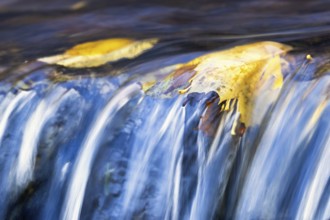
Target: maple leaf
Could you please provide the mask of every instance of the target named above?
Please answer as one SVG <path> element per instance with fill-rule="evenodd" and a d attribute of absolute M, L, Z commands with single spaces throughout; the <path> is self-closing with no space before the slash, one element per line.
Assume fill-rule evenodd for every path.
<path fill-rule="evenodd" d="M 227 110 L 231 109 L 230 100 L 237 100 L 237 110 L 240 114 L 240 122 L 247 126 L 251 125 L 251 117 L 256 96 L 261 86 L 268 80 L 273 80 L 273 89 L 280 88 L 283 82 L 281 66 L 281 55 L 292 49 L 290 46 L 274 42 L 266 41 L 238 46 L 225 50 L 210 53 L 196 58 L 188 63 L 178 65 L 176 69 L 160 81 L 154 79 L 145 83 L 145 93 L 152 95 L 156 94 L 171 95 L 177 91 L 181 94 L 198 93 L 207 93 L 213 91 L 217 93 L 220 99 L 219 103 L 225 103 L 224 107 L 220 110 Z"/>
<path fill-rule="evenodd" d="M 43 62 L 50 64 L 55 64 L 63 66 L 72 68 L 76 68 L 97 67 L 103 65 L 108 62 L 112 62 L 124 58 L 132 59 L 143 53 L 146 50 L 150 49 L 157 43 L 158 39 L 149 39 L 136 41 L 132 39 L 124 38 L 113 38 L 111 39 L 106 39 L 90 42 L 83 43 L 75 46 L 69 49 L 65 53 L 58 55 L 48 57 L 40 58 L 37 60 Z"/>

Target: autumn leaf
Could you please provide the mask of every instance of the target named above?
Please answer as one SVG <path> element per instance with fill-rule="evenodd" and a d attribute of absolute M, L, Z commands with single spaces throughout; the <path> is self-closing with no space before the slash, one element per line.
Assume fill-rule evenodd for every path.
<path fill-rule="evenodd" d="M 230 100 L 237 100 L 237 110 L 240 114 L 240 122 L 247 126 L 251 125 L 251 118 L 254 102 L 260 88 L 266 81 L 273 80 L 272 89 L 281 88 L 283 80 L 281 65 L 282 60 L 280 56 L 290 50 L 290 46 L 274 42 L 258 42 L 234 47 L 226 50 L 210 53 L 199 57 L 185 64 L 178 65 L 176 69 L 168 75 L 159 81 L 154 80 L 145 82 L 146 87 L 145 92 L 150 95 L 161 94 L 165 96 L 170 96 L 177 92 L 181 94 L 198 93 L 207 93 L 213 91 L 217 93 L 220 99 L 219 103 L 225 103 L 220 111 L 231 110 Z"/>
<path fill-rule="evenodd" d="M 151 39 L 136 41 L 132 39 L 124 38 L 113 38 L 111 39 L 107 39 L 84 43 L 75 46 L 68 50 L 62 54 L 38 59 L 38 61 L 44 62 L 50 64 L 55 64 L 67 67 L 74 68 L 78 68 L 97 67 L 106 64 L 107 62 L 111 62 L 116 61 L 120 59 L 125 58 L 131 59 L 137 57 L 145 51 L 151 48 L 157 43 L 158 39 Z"/>

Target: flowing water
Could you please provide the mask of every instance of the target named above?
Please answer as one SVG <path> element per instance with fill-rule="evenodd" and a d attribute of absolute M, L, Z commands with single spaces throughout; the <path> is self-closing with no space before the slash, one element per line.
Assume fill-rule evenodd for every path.
<path fill-rule="evenodd" d="M 330 211 L 330 17 L 328 1 L 226 1 L 215 3 L 211 1 L 198 1 L 188 4 L 181 1 L 155 2 L 116 1 L 84 1 L 79 4 L 75 1 L 17 1 L 0 1 L 0 219 L 167 219 L 179 220 L 242 219 L 330 219 Z M 141 83 L 146 75 L 154 75 L 167 68 L 172 70 L 175 64 L 184 63 L 209 52 L 232 47 L 236 45 L 265 40 L 282 42 L 294 48 L 285 58 L 284 84 L 280 90 L 271 92 L 263 88 L 256 98 L 252 119 L 254 123 L 238 135 L 233 135 L 231 126 L 238 121 L 235 109 L 219 113 L 215 93 L 179 95 L 171 97 L 151 96 L 142 92 Z M 95 68 L 74 69 L 41 63 L 35 59 L 60 53 L 72 46 L 82 42 L 113 37 L 130 37 L 138 39 L 159 38 L 156 46 L 135 59 L 124 59 Z"/>

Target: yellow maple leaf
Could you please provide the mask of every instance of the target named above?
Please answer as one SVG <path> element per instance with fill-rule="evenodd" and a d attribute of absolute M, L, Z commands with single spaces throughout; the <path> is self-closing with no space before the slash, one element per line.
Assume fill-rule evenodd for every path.
<path fill-rule="evenodd" d="M 210 53 L 199 57 L 183 65 L 178 65 L 178 68 L 167 76 L 162 82 L 154 82 L 152 86 L 148 83 L 145 91 L 150 94 L 170 93 L 172 91 L 177 91 L 181 94 L 196 93 L 207 93 L 213 91 L 219 95 L 220 99 L 220 103 L 226 103 L 225 107 L 221 110 L 226 110 L 230 109 L 230 100 L 237 100 L 237 110 L 240 114 L 240 121 L 246 126 L 251 125 L 251 117 L 253 109 L 253 105 L 258 91 L 263 83 L 271 79 L 273 80 L 273 89 L 281 87 L 283 80 L 281 65 L 281 55 L 290 50 L 290 46 L 274 42 L 270 42 L 266 41 L 237 46 L 226 50 Z"/>
<path fill-rule="evenodd" d="M 136 41 L 132 39 L 124 38 L 113 38 L 111 39 L 107 39 L 84 43 L 75 46 L 67 50 L 65 53 L 58 55 L 48 57 L 40 58 L 37 60 L 50 64 L 55 64 L 63 66 L 72 68 L 76 68 L 97 67 L 103 65 L 108 62 L 116 61 L 120 59 L 125 58 L 131 59 L 141 54 L 146 50 L 150 49 L 157 43 L 158 39 L 149 39 Z"/>

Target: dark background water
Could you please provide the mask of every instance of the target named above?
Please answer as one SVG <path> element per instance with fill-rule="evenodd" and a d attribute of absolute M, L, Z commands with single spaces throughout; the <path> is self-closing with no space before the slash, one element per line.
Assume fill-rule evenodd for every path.
<path fill-rule="evenodd" d="M 328 46 L 330 33 L 330 1 L 326 0 L 306 1 L 283 1 L 271 0 L 263 1 L 259 0 L 241 1 L 184 1 L 180 0 L 172 1 L 144 1 L 122 0 L 114 1 L 96 0 L 84 1 L 80 9 L 74 6 L 80 1 L 68 0 L 1 0 L 0 5 L 0 67 L 17 64 L 44 56 L 59 53 L 76 44 L 87 41 L 113 37 L 120 37 L 143 38 L 158 37 L 163 41 L 172 43 L 173 47 L 157 52 L 162 54 L 171 53 L 177 53 L 181 51 L 213 49 L 228 44 L 243 41 L 270 40 L 285 41 L 292 41 L 296 44 L 300 44 L 302 39 L 304 47 Z"/>

